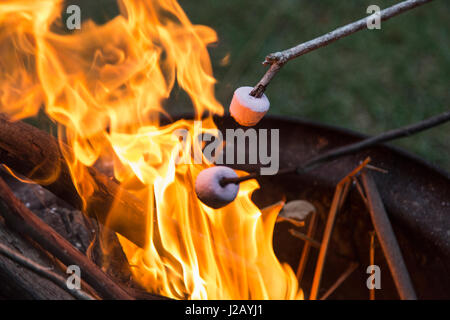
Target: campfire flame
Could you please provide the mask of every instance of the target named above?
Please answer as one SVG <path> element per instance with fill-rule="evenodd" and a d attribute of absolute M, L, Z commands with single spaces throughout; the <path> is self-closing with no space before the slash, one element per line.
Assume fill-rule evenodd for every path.
<path fill-rule="evenodd" d="M 181 148 L 174 131 L 185 128 L 194 136 L 194 120 L 180 120 L 165 126 L 160 125 L 159 116 L 165 113 L 163 106 L 176 82 L 190 97 L 198 120 L 207 112 L 208 116 L 202 123 L 203 132 L 217 130 L 211 115 L 223 115 L 223 108 L 214 96 L 214 78 L 206 46 L 218 40 L 214 30 L 205 26 L 193 25 L 175 0 L 125 0 L 118 2 L 122 14 L 102 25 L 97 25 L 91 21 L 84 22 L 81 29 L 70 33 L 57 31 L 65 26 L 60 14 L 66 9 L 62 0 L 5 0 L 0 3 L 0 110 L 16 120 L 36 115 L 43 105 L 47 115 L 58 125 L 58 135 L 74 184 L 88 207 L 95 186 L 87 168 L 102 163 L 112 163 L 114 177 L 123 188 L 144 202 L 147 214 L 147 244 L 141 249 L 119 234 L 120 242 L 129 261 L 135 280 L 151 292 L 178 299 L 288 299 L 303 298 L 291 267 L 279 262 L 273 251 L 272 239 L 275 222 L 280 206 L 263 215 L 251 200 L 251 193 L 259 187 L 255 180 L 242 183 L 237 199 L 222 209 L 214 210 L 202 204 L 195 195 L 194 182 L 199 172 L 212 165 L 205 158 L 200 164 L 177 164 L 176 157 L 192 157 L 190 151 L 196 144 L 189 143 Z M 109 216 L 120 215 L 113 205 Z"/>

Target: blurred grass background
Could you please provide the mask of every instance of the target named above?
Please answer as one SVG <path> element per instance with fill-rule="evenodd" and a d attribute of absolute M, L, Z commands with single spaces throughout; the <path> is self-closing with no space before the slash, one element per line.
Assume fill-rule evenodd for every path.
<path fill-rule="evenodd" d="M 381 30 L 365 30 L 294 60 L 285 65 L 272 82 L 266 92 L 271 102 L 270 114 L 294 116 L 314 121 L 347 128 L 368 134 L 374 134 L 418 121 L 449 109 L 450 97 L 449 85 L 450 73 L 450 1 L 436 0 L 430 3 L 381 23 Z M 219 41 L 210 50 L 215 76 L 217 80 L 216 93 L 226 110 L 235 88 L 245 85 L 255 85 L 267 69 L 260 64 L 267 54 L 285 49 L 314 38 L 345 24 L 366 16 L 366 8 L 372 4 L 379 5 L 382 9 L 401 1 L 385 0 L 363 0 L 351 1 L 329 0 L 280 0 L 276 1 L 244 0 L 178 0 L 194 24 L 203 24 L 211 27 L 218 33 Z M 442 126 L 394 143 L 450 171 L 450 124 Z M 66 2 L 80 5 L 83 19 L 90 17 L 100 23 L 117 14 L 117 8 L 114 0 L 72 0 Z M 168 110 L 172 113 L 190 110 L 185 95 L 177 89 L 168 104 Z"/>

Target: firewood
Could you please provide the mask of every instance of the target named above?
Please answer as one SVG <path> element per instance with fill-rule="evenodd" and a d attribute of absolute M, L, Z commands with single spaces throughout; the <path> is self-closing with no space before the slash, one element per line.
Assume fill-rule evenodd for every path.
<path fill-rule="evenodd" d="M 0 114 L 0 162 L 6 165 L 17 173 L 39 183 L 58 197 L 78 209 L 83 210 L 83 202 L 72 181 L 69 169 L 62 154 L 57 140 L 46 132 L 20 121 L 13 122 L 6 116 Z M 104 224 L 108 221 L 108 227 L 122 235 L 140 247 L 145 246 L 145 237 L 146 217 L 144 210 L 144 206 L 140 200 L 122 188 L 115 182 L 94 168 L 88 168 L 89 173 L 96 184 L 94 194 L 90 198 L 85 211 L 91 217 Z M 113 203 L 121 214 L 108 217 L 109 210 Z M 42 183 L 50 177 L 56 177 L 49 183 Z"/>
<path fill-rule="evenodd" d="M 78 250 L 74 248 L 71 244 L 35 215 L 19 200 L 14 195 L 6 183 L 0 177 L 0 197 L 7 210 L 2 210 L 2 214 L 8 227 L 22 235 L 34 241 L 66 265 L 78 265 L 82 271 L 82 276 L 89 285 L 101 295 L 104 299 L 133 299 L 133 297 L 128 293 Z"/>
<path fill-rule="evenodd" d="M 75 299 L 70 294 L 50 281 L 5 257 L 0 254 L 0 297 L 4 297 L 10 299 L 26 299 L 49 300 L 66 300 Z M 53 261 L 41 253 L 40 251 L 4 225 L 0 215 L 0 243 L 11 246 L 29 258 L 43 265 L 54 266 Z"/>
<path fill-rule="evenodd" d="M 95 298 L 81 289 L 70 289 L 67 285 L 66 278 L 58 274 L 47 267 L 37 263 L 13 249 L 0 243 L 0 254 L 14 261 L 28 269 L 44 277 L 52 282 L 78 299 L 83 300 L 95 300 Z"/>

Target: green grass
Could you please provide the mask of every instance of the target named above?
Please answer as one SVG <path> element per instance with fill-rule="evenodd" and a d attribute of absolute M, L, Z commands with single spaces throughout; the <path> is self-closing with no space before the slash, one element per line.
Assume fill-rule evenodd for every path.
<path fill-rule="evenodd" d="M 270 114 L 291 115 L 319 122 L 347 128 L 369 134 L 374 134 L 421 120 L 449 109 L 450 47 L 449 26 L 450 1 L 436 0 L 430 3 L 382 23 L 382 30 L 365 30 L 294 60 L 285 65 L 270 85 L 266 92 L 271 101 Z M 255 85 L 266 70 L 260 63 L 268 53 L 282 50 L 316 37 L 345 24 L 366 16 L 366 8 L 372 3 L 384 8 L 399 2 L 390 0 L 362 0 L 352 1 L 330 0 L 285 0 L 273 1 L 251 0 L 179 0 L 182 6 L 194 24 L 202 24 L 210 26 L 217 31 L 220 41 L 209 49 L 217 81 L 216 94 L 226 109 L 234 90 L 241 85 Z M 450 124 L 442 126 L 394 143 L 450 171 Z M 95 2 L 84 0 L 70 0 L 81 6 L 83 18 L 92 17 L 100 24 L 118 12 L 114 0 L 99 0 Z M 182 112 L 188 110 L 187 96 L 179 90 L 174 90 L 173 96 L 167 104 L 168 112 Z M 220 63 L 226 55 L 230 56 L 229 64 Z"/>

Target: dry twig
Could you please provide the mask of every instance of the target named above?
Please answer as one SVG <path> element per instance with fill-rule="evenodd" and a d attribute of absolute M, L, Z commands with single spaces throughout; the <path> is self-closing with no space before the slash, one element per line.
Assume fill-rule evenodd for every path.
<path fill-rule="evenodd" d="M 327 291 L 320 299 L 321 300 L 326 300 L 348 277 L 355 271 L 358 266 L 358 263 L 354 262 L 349 265 L 349 266 L 340 276 L 336 281 Z"/>
<path fill-rule="evenodd" d="M 359 173 L 364 168 L 366 164 L 370 162 L 370 158 L 368 158 L 356 168 L 337 184 L 328 216 L 327 221 L 322 239 L 318 258 L 317 259 L 310 296 L 310 300 L 316 300 L 318 295 L 324 266 L 329 243 L 334 225 L 335 219 L 345 200 L 349 190 L 352 181 L 352 177 Z"/>
<path fill-rule="evenodd" d="M 374 231 L 371 231 L 370 234 L 370 265 L 374 265 L 375 263 L 375 235 L 376 235 Z M 370 291 L 370 300 L 375 300 L 375 288 L 371 288 Z M 366 204 L 368 207 L 367 201 Z"/>
<path fill-rule="evenodd" d="M 316 240 L 303 233 L 298 231 L 294 229 L 289 229 L 289 231 L 291 234 L 291 235 L 304 241 L 310 245 L 317 248 L 320 248 L 321 244 Z"/>
<path fill-rule="evenodd" d="M 301 284 L 301 283 L 308 259 L 311 246 L 310 242 L 305 242 L 301 255 L 297 269 L 296 274 L 299 284 Z M 317 212 L 313 212 L 308 226 L 307 236 L 311 238 L 313 238 L 317 224 L 317 217 L 318 213 Z"/>

